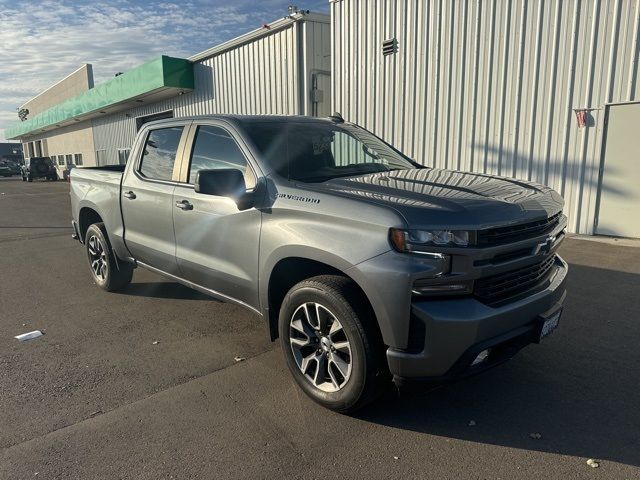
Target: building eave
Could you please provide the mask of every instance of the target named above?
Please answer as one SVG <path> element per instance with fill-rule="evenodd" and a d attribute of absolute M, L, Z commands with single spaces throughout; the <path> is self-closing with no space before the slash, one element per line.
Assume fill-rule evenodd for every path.
<path fill-rule="evenodd" d="M 13 125 L 5 130 L 6 139 L 17 139 L 80 122 L 133 107 L 145 103 L 156 102 L 192 90 L 194 86 L 193 64 L 189 60 L 165 56 L 161 56 L 126 72 L 108 81 L 98 85 L 66 101 L 52 107 L 25 121 Z"/>

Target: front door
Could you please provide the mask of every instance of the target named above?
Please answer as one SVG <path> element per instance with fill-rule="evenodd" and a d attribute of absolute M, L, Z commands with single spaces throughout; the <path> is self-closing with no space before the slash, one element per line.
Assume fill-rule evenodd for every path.
<path fill-rule="evenodd" d="M 174 223 L 176 235 L 176 256 L 181 275 L 185 279 L 214 291 L 223 296 L 257 308 L 259 304 L 257 290 L 259 239 L 261 223 L 261 211 L 251 208 L 241 212 L 231 198 L 196 193 L 193 186 L 197 171 L 201 169 L 236 168 L 244 171 L 247 189 L 252 189 L 256 182 L 256 175 L 248 161 L 248 152 L 230 131 L 220 125 L 208 124 L 191 127 L 195 132 L 190 158 L 184 157 L 184 162 L 189 161 L 188 165 L 183 166 L 184 184 L 176 186 L 173 197 Z"/>
<path fill-rule="evenodd" d="M 123 222 L 125 227 L 124 238 L 128 249 L 136 260 L 171 274 L 178 275 L 178 269 L 175 257 L 175 239 L 173 217 L 174 170 L 184 127 L 179 125 L 150 130 L 145 141 L 144 146 L 138 153 L 137 163 L 133 167 L 129 174 L 125 175 L 121 190 L 121 199 Z"/>

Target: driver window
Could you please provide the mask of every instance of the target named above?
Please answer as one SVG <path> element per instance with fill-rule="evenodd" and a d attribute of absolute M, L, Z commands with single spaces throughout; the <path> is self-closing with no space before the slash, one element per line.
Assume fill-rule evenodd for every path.
<path fill-rule="evenodd" d="M 255 177 L 250 168 L 248 168 L 246 158 L 235 141 L 228 132 L 219 127 L 202 125 L 198 127 L 195 138 L 189 170 L 188 183 L 194 183 L 197 171 L 205 169 L 214 169 L 233 168 L 241 170 L 245 177 L 245 182 L 248 189 L 255 187 Z"/>

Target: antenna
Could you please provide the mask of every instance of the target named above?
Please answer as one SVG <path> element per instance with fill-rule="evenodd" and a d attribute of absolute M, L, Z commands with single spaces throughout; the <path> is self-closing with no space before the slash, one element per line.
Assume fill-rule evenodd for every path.
<path fill-rule="evenodd" d="M 344 119 L 340 113 L 338 112 L 334 112 L 333 114 L 328 117 L 328 119 L 335 123 L 344 123 Z"/>

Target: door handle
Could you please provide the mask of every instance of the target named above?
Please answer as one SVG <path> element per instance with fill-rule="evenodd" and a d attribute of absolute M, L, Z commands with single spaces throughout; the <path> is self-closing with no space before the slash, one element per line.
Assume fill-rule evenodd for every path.
<path fill-rule="evenodd" d="M 135 199 L 136 197 L 135 193 L 132 191 L 126 191 L 128 192 L 124 192 L 123 195 L 126 198 L 131 199 Z"/>
<path fill-rule="evenodd" d="M 193 205 L 187 200 L 183 200 L 181 201 L 177 201 L 175 204 L 176 207 L 181 209 L 184 210 L 191 210 L 193 209 Z"/>

